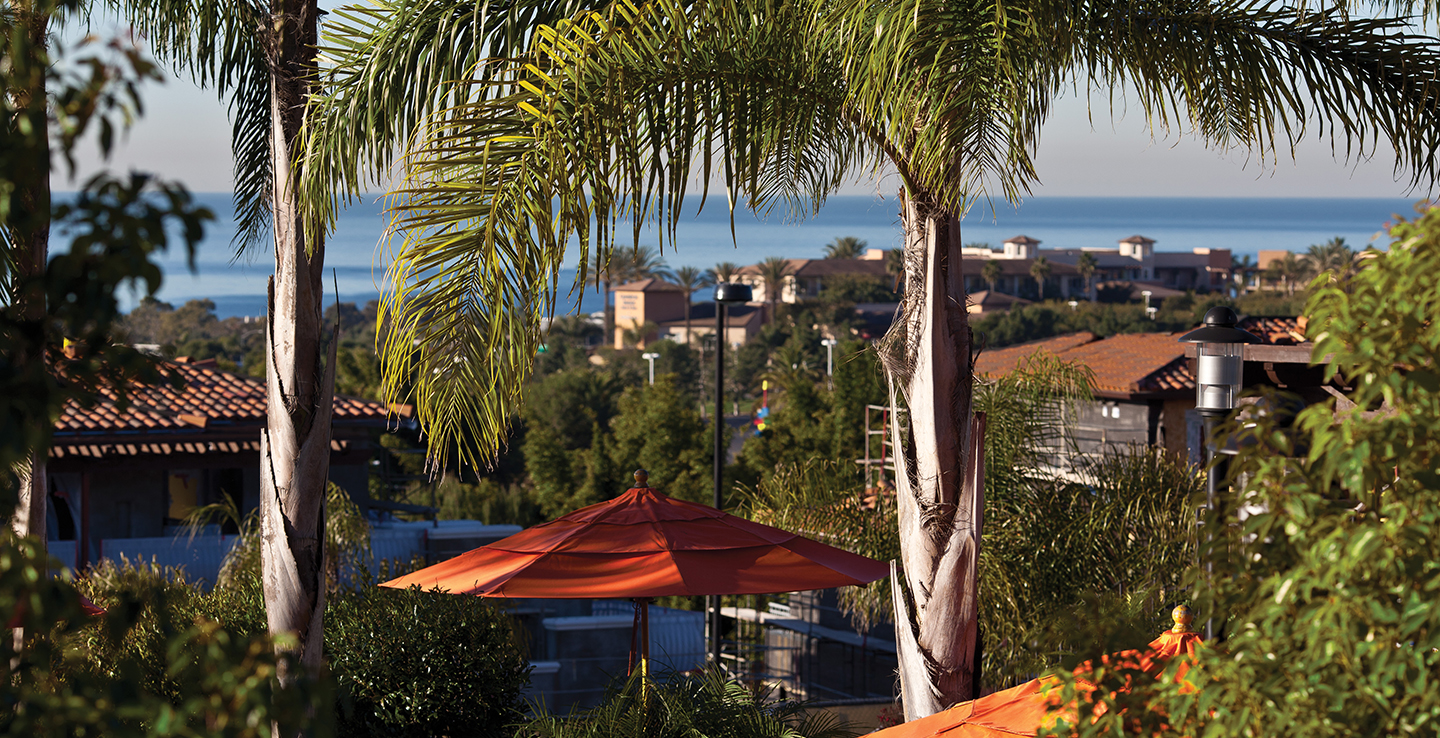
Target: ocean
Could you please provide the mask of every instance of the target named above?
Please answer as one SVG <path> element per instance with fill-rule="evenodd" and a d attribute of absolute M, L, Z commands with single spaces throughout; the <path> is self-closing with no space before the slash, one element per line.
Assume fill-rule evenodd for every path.
<path fill-rule="evenodd" d="M 1253 254 L 1262 249 L 1301 250 L 1339 235 L 1359 249 L 1373 242 L 1384 246 L 1382 229 L 1396 214 L 1413 215 L 1413 201 L 1399 199 L 1124 198 L 1036 197 L 1015 208 L 1000 203 L 995 213 L 980 205 L 962 221 L 965 242 L 986 242 L 998 248 L 1002 240 L 1021 233 L 1040 240 L 1043 248 L 1113 247 L 1119 239 L 1138 234 L 1155 239 L 1157 251 L 1188 251 L 1195 247 L 1229 248 L 1237 255 Z M 764 217 L 737 212 L 733 240 L 723 199 L 712 198 L 702 213 L 686 212 L 679 225 L 676 244 L 666 243 L 664 256 L 669 266 L 709 267 L 723 261 L 749 265 L 769 256 L 820 258 L 825 244 L 840 236 L 855 236 L 878 248 L 898 247 L 901 241 L 895 198 L 833 197 L 815 218 L 789 223 L 782 212 Z M 200 193 L 196 197 L 217 214 L 197 255 L 196 272 L 189 271 L 182 253 L 170 253 L 161 261 L 166 277 L 158 298 L 176 305 L 197 297 L 214 300 L 219 316 L 262 315 L 273 257 L 267 247 L 236 258 L 229 244 L 234 231 L 229 193 Z M 384 275 L 382 237 L 386 223 L 381 203 L 368 201 L 344 211 L 326 249 L 327 292 L 337 283 L 340 301 L 362 304 L 379 297 Z M 591 288 L 576 304 L 560 305 L 556 312 L 600 310 L 600 296 Z M 572 249 L 561 277 L 563 294 L 573 280 L 576 249 Z M 642 235 L 641 243 L 658 244 L 653 231 Z M 125 295 L 127 309 L 138 301 L 138 295 Z"/>

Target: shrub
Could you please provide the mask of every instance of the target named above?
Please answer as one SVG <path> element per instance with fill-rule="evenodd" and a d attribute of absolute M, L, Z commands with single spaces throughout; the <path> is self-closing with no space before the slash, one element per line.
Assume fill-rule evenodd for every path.
<path fill-rule="evenodd" d="M 402 591 L 364 586 L 340 592 L 331 600 L 326 613 L 325 655 L 340 688 L 339 733 L 349 736 L 510 736 L 513 724 L 520 720 L 520 695 L 528 680 L 528 665 L 514 639 L 511 621 L 501 610 L 479 598 L 413 590 Z"/>
<path fill-rule="evenodd" d="M 637 677 L 621 682 L 598 707 L 564 717 L 541 713 L 519 731 L 516 738 L 690 738 L 694 736 L 724 736 L 728 738 L 850 738 L 858 733 L 829 713 L 807 711 L 802 703 L 770 700 L 769 690 L 754 692 L 717 671 L 710 669 L 698 675 L 672 674 L 662 679 L 643 682 Z"/>
<path fill-rule="evenodd" d="M 327 594 L 325 651 L 328 665 L 339 691 L 339 734 L 349 736 L 509 736 L 506 726 L 519 721 L 520 692 L 527 683 L 526 661 L 514 643 L 510 618 L 480 598 L 379 588 L 364 574 L 356 586 Z M 202 639 L 206 648 L 244 656 L 248 638 L 264 638 L 267 628 L 260 577 L 239 571 L 209 593 L 186 579 L 182 569 L 107 560 L 78 582 L 79 589 L 100 606 L 122 611 L 134 626 L 118 630 L 94 621 L 73 636 L 68 649 L 81 659 L 69 671 L 112 680 L 126 679 L 179 707 L 193 689 L 194 669 L 177 669 L 171 647 L 179 639 Z"/>

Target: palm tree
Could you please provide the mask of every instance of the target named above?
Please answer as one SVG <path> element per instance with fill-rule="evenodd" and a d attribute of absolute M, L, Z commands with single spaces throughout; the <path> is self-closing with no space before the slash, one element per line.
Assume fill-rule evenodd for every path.
<path fill-rule="evenodd" d="M 905 253 L 903 249 L 892 249 L 885 251 L 885 272 L 893 278 L 892 291 L 898 293 L 902 291 L 905 272 Z"/>
<path fill-rule="evenodd" d="M 1002 275 L 1002 268 L 998 261 L 994 259 L 987 259 L 981 269 L 981 275 L 991 292 L 995 291 L 997 283 Z"/>
<path fill-rule="evenodd" d="M 676 283 L 682 288 L 685 296 L 685 314 L 686 344 L 695 345 L 691 328 L 691 297 L 695 291 L 714 284 L 713 280 L 708 272 L 703 272 L 694 266 L 685 266 L 675 270 L 674 274 Z"/>
<path fill-rule="evenodd" d="M 857 259 L 864 255 L 867 246 L 867 242 L 856 237 L 848 236 L 844 237 L 838 237 L 825 247 L 825 259 Z"/>
<path fill-rule="evenodd" d="M 769 306 L 771 320 L 774 316 L 774 303 L 783 297 L 784 287 L 788 276 L 794 271 L 790 261 L 782 257 L 772 256 L 765 259 L 757 265 L 759 278 L 763 287 L 763 295 L 762 300 Z"/>
<path fill-rule="evenodd" d="M 1270 278 L 1284 284 L 1287 295 L 1293 295 L 1297 285 L 1301 284 L 1308 280 L 1314 274 L 1314 266 L 1306 258 L 1302 258 L 1291 252 L 1287 252 L 1283 257 L 1272 262 L 1268 271 Z"/>
<path fill-rule="evenodd" d="M 602 295 L 603 328 L 606 336 L 614 336 L 614 310 L 611 303 L 612 281 L 611 261 L 612 253 L 601 249 L 596 249 L 593 254 L 594 263 L 587 266 L 585 278 L 587 286 L 595 287 Z"/>
<path fill-rule="evenodd" d="M 1248 293 L 1249 277 L 1256 271 L 1256 267 L 1250 255 L 1247 254 L 1242 257 L 1232 257 L 1231 271 L 1233 280 L 1238 284 L 1238 293 L 1242 295 Z"/>
<path fill-rule="evenodd" d="M 330 161 L 335 151 L 353 152 L 351 169 L 316 178 L 319 191 L 338 186 L 358 193 L 358 171 L 378 178 L 400 151 L 406 168 L 393 213 L 404 242 L 391 264 L 386 383 L 396 397 L 411 381 L 419 412 L 440 461 L 465 436 L 498 448 L 531 364 L 538 320 L 555 300 L 553 278 L 573 236 L 583 250 L 609 242 L 611 223 L 673 225 L 692 173 L 720 174 L 729 203 L 764 209 L 783 202 L 797 215 L 814 209 L 856 166 L 897 172 L 906 257 L 905 300 L 881 351 L 895 400 L 911 410 L 909 432 L 895 431 L 903 583 L 895 600 L 906 717 L 925 715 L 973 695 L 977 660 L 974 597 L 980 539 L 982 422 L 973 416 L 968 318 L 943 306 L 964 304 L 959 214 L 992 192 L 1014 199 L 1036 180 L 1032 154 L 1054 95 L 1069 84 L 1132 85 L 1148 119 L 1163 127 L 1187 123 L 1208 142 L 1272 152 L 1297 143 L 1307 116 L 1318 116 L 1349 142 L 1385 140 L 1418 181 L 1433 179 L 1440 121 L 1430 84 L 1440 64 L 1432 48 L 1403 34 L 1404 21 L 1351 17 L 1336 10 L 1257 5 L 1056 4 L 1019 8 L 1025 22 L 1008 23 L 1008 8 L 862 0 L 838 4 L 622 0 L 531 36 L 532 48 L 486 66 L 487 80 L 374 88 L 373 82 L 445 55 L 454 37 L 408 28 L 405 11 L 352 10 L 346 36 L 335 41 L 337 74 L 321 120 L 360 119 L 317 129 L 312 147 Z"/>
<path fill-rule="evenodd" d="M 706 270 L 706 276 L 711 284 L 729 283 L 734 281 L 739 272 L 739 267 L 735 264 L 731 262 L 719 262 L 713 268 Z"/>
<path fill-rule="evenodd" d="M 260 441 L 260 504 L 263 538 L 264 596 L 270 632 L 297 634 L 299 662 L 314 671 L 322 662 L 325 557 L 321 519 L 328 477 L 337 342 L 326 340 L 322 319 L 325 224 L 309 221 L 302 211 L 299 156 L 309 97 L 316 91 L 319 8 L 315 0 L 244 0 L 228 3 L 211 0 L 117 0 L 116 4 L 160 59 L 229 98 L 235 171 L 236 245 L 242 250 L 260 245 L 269 234 L 275 257 L 267 310 L 266 382 L 267 424 Z"/>
<path fill-rule="evenodd" d="M 1098 268 L 1098 261 L 1093 254 L 1087 252 L 1081 254 L 1077 261 L 1076 268 L 1079 274 L 1084 282 L 1087 295 L 1093 303 L 1096 299 L 1096 294 L 1094 289 L 1092 280 Z"/>
<path fill-rule="evenodd" d="M 6 4 L 4 29 L 11 38 L 5 62 L 10 68 L 5 80 L 16 85 L 4 89 L 6 144 L 13 147 L 9 161 L 15 165 L 6 177 L 15 189 L 4 194 L 8 212 L 0 213 L 0 268 L 4 283 L 3 301 L 13 309 L 18 319 L 36 327 L 43 323 L 46 310 L 43 278 L 46 270 L 51 223 L 51 198 L 50 101 L 47 83 L 52 73 L 49 51 L 50 21 L 63 9 L 43 0 L 14 0 Z M 30 449 L 28 463 L 16 465 L 18 500 L 10 523 L 17 536 L 32 535 L 41 553 L 46 550 L 47 489 L 46 456 L 42 449 Z M 4 357 L 14 366 L 23 366 L 40 359 L 21 350 Z"/>
<path fill-rule="evenodd" d="M 1033 260 L 1030 269 L 1031 276 L 1035 279 L 1039 293 L 1039 300 L 1044 301 L 1044 290 L 1045 282 L 1049 277 L 1052 271 L 1052 267 L 1046 257 L 1040 256 Z"/>
<path fill-rule="evenodd" d="M 623 283 L 649 279 L 671 280 L 673 276 L 659 250 L 654 247 L 646 245 L 639 245 L 626 249 L 617 249 L 612 257 L 611 271 L 616 279 Z"/>
<path fill-rule="evenodd" d="M 1331 272 L 1335 281 L 1344 281 L 1352 274 L 1355 264 L 1356 252 L 1350 248 L 1343 237 L 1335 237 L 1324 243 L 1310 246 L 1304 258 L 1316 273 Z"/>

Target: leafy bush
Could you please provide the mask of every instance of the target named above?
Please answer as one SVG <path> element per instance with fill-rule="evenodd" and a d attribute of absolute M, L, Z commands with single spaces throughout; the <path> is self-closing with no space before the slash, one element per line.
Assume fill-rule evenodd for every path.
<path fill-rule="evenodd" d="M 1219 432 L 1239 438 L 1240 452 L 1230 466 L 1232 494 L 1207 521 L 1206 532 L 1217 544 L 1203 552 L 1214 573 L 1194 570 L 1199 618 L 1213 617 L 1223 641 L 1201 651 L 1183 686 L 1170 679 L 1136 681 L 1137 689 L 1121 695 L 1103 685 L 1088 698 L 1109 703 L 1098 721 L 1082 720 L 1075 730 L 1087 735 L 1130 733 L 1197 736 L 1290 735 L 1300 736 L 1435 735 L 1440 718 L 1440 560 L 1440 288 L 1440 209 L 1429 209 L 1416 221 L 1396 224 L 1388 252 L 1369 250 L 1349 282 L 1332 282 L 1327 274 L 1311 282 L 1308 308 L 1315 363 L 1322 363 L 1349 388 L 1344 404 L 1333 399 L 1308 406 L 1296 416 L 1278 411 L 1286 397 L 1267 397 L 1232 417 Z M 1106 675 L 1113 685 L 1128 675 Z"/>
<path fill-rule="evenodd" d="M 326 609 L 326 658 L 337 679 L 341 697 L 340 733 L 349 736 L 508 736 L 520 716 L 520 694 L 528 680 L 528 665 L 513 638 L 512 622 L 503 612 L 479 598 L 413 590 L 400 591 L 369 586 L 341 592 Z"/>
<path fill-rule="evenodd" d="M 984 685 L 1000 687 L 1027 680 L 1078 647 L 1075 635 L 1054 627 L 1056 621 L 1073 621 L 1097 596 L 1116 595 L 1126 606 L 1113 608 L 1113 625 L 1142 623 L 1144 629 L 1184 585 L 1184 575 L 1196 552 L 1193 497 L 1204 488 L 1197 471 L 1155 450 L 1137 446 L 1090 458 L 1076 458 L 1070 473 L 1057 473 L 1055 452 L 1070 445 L 1072 414 L 1065 411 L 1069 403 L 1089 396 L 1089 370 L 1040 354 L 1003 378 L 977 385 L 975 409 L 988 415 L 985 449 L 986 518 L 980 557 L 980 621 Z M 786 458 L 755 488 L 742 488 L 747 513 L 756 520 L 806 534 L 846 550 L 880 559 L 898 558 L 899 532 L 893 496 L 860 504 L 870 490 L 845 464 L 830 462 L 791 462 Z M 862 629 L 893 616 L 888 578 L 864 588 L 842 588 L 839 601 L 853 623 Z"/>
<path fill-rule="evenodd" d="M 541 713 L 519 731 L 518 738 L 692 738 L 696 736 L 722 736 L 726 738 L 850 738 L 858 733 L 825 712 L 807 711 L 802 703 L 785 701 L 771 702 L 767 690 L 752 692 L 748 687 L 728 680 L 722 672 L 708 670 L 698 675 L 672 674 L 661 680 L 642 681 L 638 676 L 621 683 L 602 704 L 590 710 L 563 717 Z"/>

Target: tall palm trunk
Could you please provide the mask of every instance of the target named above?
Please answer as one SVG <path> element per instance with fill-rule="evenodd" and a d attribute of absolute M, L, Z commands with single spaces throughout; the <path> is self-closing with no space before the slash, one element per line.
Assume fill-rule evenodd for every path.
<path fill-rule="evenodd" d="M 983 514 L 983 417 L 972 416 L 971 332 L 967 318 L 961 264 L 961 237 L 958 217 L 933 205 L 927 197 L 901 195 L 907 283 L 902 314 L 886 336 L 881 353 L 889 382 L 891 411 L 908 410 L 908 434 L 900 423 L 892 424 L 903 579 L 895 572 L 893 587 L 897 627 L 897 651 L 907 720 L 925 716 L 977 695 L 978 677 L 978 562 Z"/>
<path fill-rule="evenodd" d="M 296 635 L 301 665 L 318 670 L 322 657 L 324 594 L 324 535 L 323 502 L 329 467 L 336 342 L 323 349 L 322 330 L 323 242 L 318 234 L 307 234 L 303 228 L 294 185 L 297 177 L 291 163 L 303 119 L 308 84 L 314 76 L 317 10 L 311 0 L 275 0 L 272 10 L 271 75 L 273 195 L 272 205 L 276 265 L 269 289 L 267 340 L 267 426 L 261 445 L 262 570 L 269 631 Z"/>
<path fill-rule="evenodd" d="M 30 142 L 15 158 L 18 164 L 11 177 L 16 187 L 8 220 L 13 238 L 13 281 L 16 291 L 11 297 L 24 322 L 27 335 L 21 346 L 12 347 L 14 366 L 23 367 L 44 359 L 46 309 L 44 283 L 51 218 L 50 158 L 46 79 L 46 57 L 49 16 L 31 0 L 14 3 L 16 27 L 22 29 L 24 49 L 12 60 L 14 77 L 21 85 L 6 91 L 16 111 L 16 120 L 6 123 L 23 129 L 28 126 Z M 16 470 L 20 479 L 18 502 L 11 525 L 19 536 L 34 535 L 42 553 L 45 549 L 48 487 L 45 452 L 34 449 L 28 463 Z"/>

